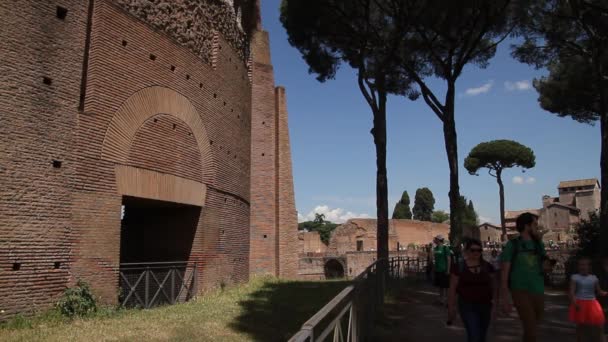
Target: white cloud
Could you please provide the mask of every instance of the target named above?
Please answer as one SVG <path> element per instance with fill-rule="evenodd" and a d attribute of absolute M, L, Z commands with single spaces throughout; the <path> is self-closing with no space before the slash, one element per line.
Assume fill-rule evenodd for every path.
<path fill-rule="evenodd" d="M 513 184 L 519 184 L 517 185 L 528 184 L 535 184 L 536 182 L 536 178 L 532 177 L 528 177 L 526 178 L 519 176 L 515 176 L 512 180 Z"/>
<path fill-rule="evenodd" d="M 523 81 L 517 81 L 513 82 L 507 81 L 504 84 L 505 88 L 509 91 L 522 91 L 529 90 L 533 87 L 532 86 L 529 81 L 525 80 L 521 80 Z"/>
<path fill-rule="evenodd" d="M 519 176 L 514 176 L 512 180 L 513 184 L 523 184 L 524 182 L 524 178 Z"/>
<path fill-rule="evenodd" d="M 336 223 L 343 223 L 349 219 L 354 218 L 368 218 L 372 217 L 368 214 L 362 213 L 356 213 L 340 208 L 331 208 L 326 205 L 319 205 L 305 215 L 298 214 L 298 222 L 309 221 L 314 220 L 316 214 L 321 214 L 325 215 L 325 220 L 330 221 Z"/>
<path fill-rule="evenodd" d="M 481 86 L 473 88 L 470 88 L 466 89 L 465 94 L 467 96 L 475 96 L 479 95 L 483 93 L 486 93 L 490 91 L 493 85 L 493 80 L 491 80 Z"/>

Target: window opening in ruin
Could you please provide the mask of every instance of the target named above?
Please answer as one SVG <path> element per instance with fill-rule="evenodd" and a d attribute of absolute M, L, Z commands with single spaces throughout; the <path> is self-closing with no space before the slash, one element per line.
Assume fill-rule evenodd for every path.
<path fill-rule="evenodd" d="M 17 271 L 20 270 L 21 266 L 21 263 L 17 262 L 15 263 L 13 263 L 12 268 L 13 271 Z"/>
<path fill-rule="evenodd" d="M 151 59 L 149 60 L 155 61 L 156 60 L 156 56 L 154 54 L 150 54 L 149 58 Z"/>
<path fill-rule="evenodd" d="M 65 20 L 65 19 L 67 15 L 68 9 L 60 6 L 57 6 L 56 13 L 57 18 L 58 18 L 61 20 Z"/>
<path fill-rule="evenodd" d="M 43 83 L 46 85 L 51 85 L 52 83 L 52 79 L 48 77 L 43 77 Z"/>
<path fill-rule="evenodd" d="M 61 168 L 62 164 L 62 162 L 57 160 L 53 160 L 52 162 L 52 166 L 55 168 Z"/>
<path fill-rule="evenodd" d="M 173 65 L 171 65 L 170 69 L 171 71 L 175 71 L 176 67 Z"/>
<path fill-rule="evenodd" d="M 127 42 L 126 40 L 122 40 L 122 46 L 125 47 L 126 47 L 128 43 Z"/>
<path fill-rule="evenodd" d="M 54 269 L 60 269 L 61 265 L 61 262 L 54 262 Z"/>
<path fill-rule="evenodd" d="M 356 250 L 359 251 L 363 251 L 363 241 L 361 240 L 357 240 L 356 243 Z"/>
<path fill-rule="evenodd" d="M 330 259 L 325 263 L 324 268 L 325 278 L 327 279 L 331 279 L 344 278 L 345 274 L 344 273 L 344 268 L 343 266 L 338 260 L 334 259 Z"/>

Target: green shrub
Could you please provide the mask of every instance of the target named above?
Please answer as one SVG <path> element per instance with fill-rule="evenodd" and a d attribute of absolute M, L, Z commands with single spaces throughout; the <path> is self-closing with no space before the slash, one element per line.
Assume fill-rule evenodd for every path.
<path fill-rule="evenodd" d="M 78 281 L 75 287 L 69 288 L 65 291 L 63 296 L 58 303 L 57 306 L 62 315 L 72 318 L 73 317 L 82 317 L 87 316 L 97 311 L 97 305 L 96 300 L 90 289 L 89 285 L 83 281 Z"/>

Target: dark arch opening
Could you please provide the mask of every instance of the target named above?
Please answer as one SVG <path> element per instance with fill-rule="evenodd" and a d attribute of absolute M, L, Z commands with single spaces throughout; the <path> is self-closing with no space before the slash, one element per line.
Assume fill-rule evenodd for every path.
<path fill-rule="evenodd" d="M 344 278 L 345 274 L 344 268 L 343 266 L 338 260 L 334 259 L 329 259 L 325 264 L 324 268 L 325 278 L 328 279 Z"/>

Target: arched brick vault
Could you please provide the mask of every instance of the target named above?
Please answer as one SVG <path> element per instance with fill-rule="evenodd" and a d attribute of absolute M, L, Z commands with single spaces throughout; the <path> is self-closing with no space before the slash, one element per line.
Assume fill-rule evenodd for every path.
<path fill-rule="evenodd" d="M 121 165 L 127 164 L 130 148 L 137 131 L 147 120 L 158 114 L 166 114 L 174 116 L 184 122 L 191 130 L 196 140 L 201 156 L 202 172 L 201 179 L 204 184 L 213 184 L 215 177 L 213 165 L 213 157 L 205 127 L 197 111 L 188 98 L 169 88 L 157 86 L 152 86 L 140 90 L 129 97 L 118 109 L 115 113 L 105 135 L 100 159 L 111 161 Z"/>

